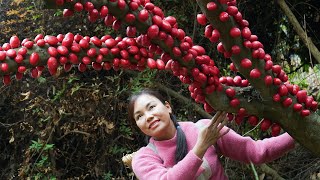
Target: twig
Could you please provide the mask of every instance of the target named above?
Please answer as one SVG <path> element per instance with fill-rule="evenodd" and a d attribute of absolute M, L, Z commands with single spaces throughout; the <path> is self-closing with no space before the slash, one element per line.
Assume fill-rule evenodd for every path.
<path fill-rule="evenodd" d="M 278 180 L 284 180 L 284 178 L 283 178 L 273 169 L 267 165 L 265 164 L 261 164 L 260 167 L 262 171 L 274 177 L 273 178 L 273 179 Z"/>
<path fill-rule="evenodd" d="M 250 166 L 254 174 L 255 180 L 259 180 L 259 178 L 257 172 L 253 163 L 251 162 L 250 161 Z"/>

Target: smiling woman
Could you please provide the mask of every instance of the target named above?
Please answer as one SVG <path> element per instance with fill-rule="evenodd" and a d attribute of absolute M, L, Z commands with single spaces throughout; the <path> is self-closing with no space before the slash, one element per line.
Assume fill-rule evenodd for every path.
<path fill-rule="evenodd" d="M 217 112 L 211 120 L 207 119 L 200 120 L 196 123 L 190 122 L 178 122 L 172 113 L 173 111 L 170 105 L 158 92 L 150 90 L 144 90 L 130 97 L 128 109 L 129 119 L 138 126 L 141 131 L 149 137 L 149 144 L 135 153 L 132 162 L 132 168 L 137 177 L 142 180 L 145 179 L 204 179 L 228 179 L 219 160 L 219 154 L 246 163 L 250 163 L 259 164 L 273 160 L 281 156 L 294 147 L 294 141 L 288 133 L 275 137 L 257 141 L 252 140 L 250 137 L 243 137 L 227 127 L 226 125 L 228 121 L 225 112 Z M 237 151 L 233 151 L 236 146 Z"/>

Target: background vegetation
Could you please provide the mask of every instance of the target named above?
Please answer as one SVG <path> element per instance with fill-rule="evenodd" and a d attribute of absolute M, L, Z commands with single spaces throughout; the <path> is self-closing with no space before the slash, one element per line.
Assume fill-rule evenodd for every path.
<path fill-rule="evenodd" d="M 21 81 L 13 81 L 11 85 L 0 87 L 0 179 L 124 179 L 135 178 L 131 170 L 124 166 L 121 160 L 122 156 L 135 151 L 144 144 L 142 135 L 135 126 L 131 126 L 127 120 L 127 98 L 133 92 L 143 87 L 153 87 L 159 89 L 171 102 L 179 120 L 195 121 L 204 117 L 202 112 L 196 109 L 192 103 L 187 103 L 171 91 L 177 92 L 190 100 L 186 86 L 166 72 L 151 71 L 147 70 L 140 73 L 130 71 L 114 70 L 97 72 L 90 70 L 80 74 L 76 68 L 67 73 L 62 72 L 59 76 L 52 77 L 47 74 L 38 79 L 25 78 Z M 259 40 L 264 44 L 266 51 L 271 53 L 276 62 L 283 65 L 291 81 L 309 90 L 319 102 L 320 72 L 319 64 L 310 57 L 308 48 L 302 43 L 285 16 L 275 1 L 238 0 L 239 8 L 249 22 L 253 32 L 259 36 Z M 63 18 L 60 10 L 45 10 L 41 8 L 41 1 L 21 0 L 0 0 L 0 44 L 7 43 L 12 35 L 18 35 L 19 39 L 28 38 L 33 38 L 39 33 L 56 35 L 60 33 L 64 34 L 68 32 L 79 33 L 83 35 L 100 37 L 105 34 L 124 34 L 124 28 L 117 32 L 104 27 L 101 22 L 89 23 L 85 14 L 78 14 L 70 18 Z M 320 159 L 313 156 L 297 144 L 297 148 L 277 161 L 259 166 L 253 166 L 237 163 L 222 156 L 221 160 L 230 179 L 253 179 L 255 171 L 263 179 L 281 178 L 290 179 L 320 179 Z M 230 74 L 226 60 L 216 52 L 216 48 L 203 37 L 204 28 L 195 23 L 195 17 L 200 10 L 193 0 L 170 0 L 164 1 L 157 0 L 152 1 L 162 8 L 167 16 L 171 15 L 177 18 L 180 27 L 184 29 L 186 33 L 194 38 L 194 42 L 205 47 L 208 53 L 215 61 L 224 74 Z M 320 48 L 320 2 L 316 0 L 299 1 L 295 0 L 287 1 L 295 15 L 317 47 Z M 228 125 L 240 133 L 249 135 L 256 139 L 268 137 L 268 133 L 262 133 L 258 130 L 249 131 L 253 128 L 245 124 L 237 126 L 232 123 Z"/>

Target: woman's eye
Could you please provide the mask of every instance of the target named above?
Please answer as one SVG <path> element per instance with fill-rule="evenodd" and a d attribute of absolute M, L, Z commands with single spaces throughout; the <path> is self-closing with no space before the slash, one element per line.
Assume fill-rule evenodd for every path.
<path fill-rule="evenodd" d="M 138 120 L 143 116 L 139 115 L 137 117 L 136 115 L 136 120 Z"/>
<path fill-rule="evenodd" d="M 151 109 L 152 109 L 156 106 L 152 105 L 148 108 Z"/>

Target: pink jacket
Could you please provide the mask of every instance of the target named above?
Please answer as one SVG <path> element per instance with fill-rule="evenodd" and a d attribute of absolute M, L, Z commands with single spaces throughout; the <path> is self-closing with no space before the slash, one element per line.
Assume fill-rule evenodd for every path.
<path fill-rule="evenodd" d="M 188 153 L 183 160 L 175 164 L 176 139 L 176 135 L 171 139 L 163 141 L 155 141 L 152 137 L 150 140 L 148 146 L 141 148 L 135 155 L 132 162 L 133 171 L 140 180 L 173 180 L 214 179 L 219 180 L 228 179 L 220 162 L 218 156 L 217 151 L 227 157 L 241 162 L 259 164 L 271 161 L 281 156 L 286 152 L 294 148 L 294 141 L 291 136 L 286 133 L 276 137 L 255 141 L 248 137 L 243 137 L 231 130 L 225 135 L 217 141 L 218 150 L 213 146 L 209 147 L 202 160 L 190 150 L 196 145 L 199 128 L 204 127 L 211 121 L 205 118 L 205 120 L 201 120 L 196 123 L 190 122 L 179 122 L 180 125 L 185 134 L 189 152 Z M 221 130 L 227 130 L 226 126 Z"/>

